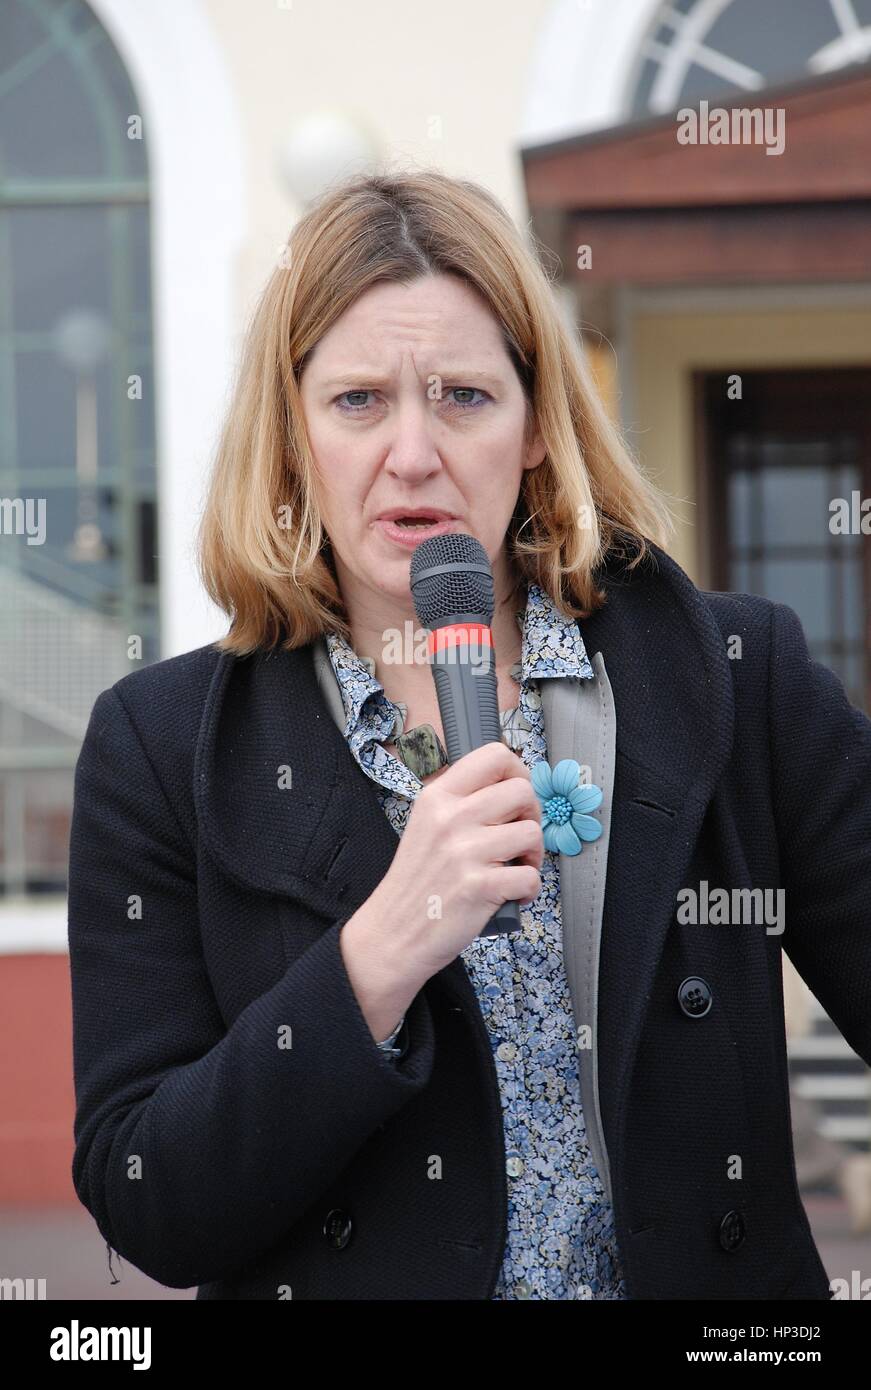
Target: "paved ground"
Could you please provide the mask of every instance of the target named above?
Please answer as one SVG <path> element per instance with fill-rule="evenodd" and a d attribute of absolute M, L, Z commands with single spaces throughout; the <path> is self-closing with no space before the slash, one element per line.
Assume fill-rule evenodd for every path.
<path fill-rule="evenodd" d="M 851 1280 L 853 1270 L 858 1272 L 859 1280 L 871 1278 L 871 1232 L 858 1236 L 851 1235 L 845 1207 L 840 1198 L 832 1196 L 813 1194 L 804 1197 L 804 1203 L 816 1243 L 830 1279 L 841 1278 Z"/>
<path fill-rule="evenodd" d="M 170 1289 L 156 1283 L 127 1262 L 112 1256 L 112 1275 L 109 1269 L 105 1242 L 86 1209 L 66 1206 L 39 1210 L 0 1208 L 0 1275 L 46 1279 L 45 1293 L 48 1300 L 94 1300 L 193 1299 L 196 1291 Z"/>
<path fill-rule="evenodd" d="M 193 1299 L 196 1290 L 172 1290 L 153 1282 L 130 1264 L 113 1257 L 110 1275 L 105 1244 L 89 1214 L 82 1209 L 65 1207 L 38 1211 L 0 1209 L 0 1275 L 46 1279 L 46 1297 L 50 1300 L 80 1299 L 91 1300 Z M 851 1279 L 856 1269 L 860 1280 L 871 1277 L 871 1234 L 855 1237 L 850 1235 L 845 1208 L 838 1197 L 814 1194 L 805 1197 L 805 1205 L 820 1253 L 830 1278 Z"/>

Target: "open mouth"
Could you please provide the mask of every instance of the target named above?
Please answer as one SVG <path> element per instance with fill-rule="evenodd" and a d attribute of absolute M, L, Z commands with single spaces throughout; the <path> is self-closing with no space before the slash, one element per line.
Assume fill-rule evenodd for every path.
<path fill-rule="evenodd" d="M 404 546 L 413 546 L 428 537 L 453 529 L 457 523 L 455 518 L 440 518 L 422 516 L 412 517 L 407 516 L 389 520 L 382 518 L 378 520 L 378 526 L 387 539 Z"/>

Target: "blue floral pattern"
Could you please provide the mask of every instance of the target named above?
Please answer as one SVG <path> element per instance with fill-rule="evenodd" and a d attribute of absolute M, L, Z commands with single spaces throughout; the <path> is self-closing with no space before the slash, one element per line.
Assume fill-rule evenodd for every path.
<path fill-rule="evenodd" d="M 558 851 L 546 850 L 541 870 L 542 888 L 534 903 L 520 909 L 521 931 L 511 937 L 476 938 L 461 953 L 488 1028 L 502 1100 L 508 1189 L 508 1227 L 503 1261 L 493 1295 L 494 1299 L 625 1299 L 626 1294 L 611 1209 L 588 1145 L 583 1114 L 571 998 L 563 961 Z M 369 662 L 364 662 L 338 634 L 327 634 L 326 642 L 346 714 L 345 737 L 362 770 L 377 784 L 379 799 L 394 829 L 401 835 L 421 782 L 383 743 L 402 730 L 405 710 L 388 699 Z M 563 616 L 540 585 L 529 583 L 525 610 L 516 614 L 522 634 L 521 662 L 511 671 L 520 688 L 517 709 L 499 711 L 504 738 L 530 769 L 548 758 L 538 680 L 559 677 L 594 678 L 578 625 Z"/>

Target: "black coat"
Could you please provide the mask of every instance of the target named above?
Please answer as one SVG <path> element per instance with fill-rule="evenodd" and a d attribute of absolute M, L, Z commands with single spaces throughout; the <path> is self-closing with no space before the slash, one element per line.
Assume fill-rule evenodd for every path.
<path fill-rule="evenodd" d="M 489 1298 L 503 1257 L 507 1196 L 500 1098 L 488 1034 L 461 956 L 428 981 L 408 1009 L 409 1049 L 397 1065 L 378 1053 L 343 966 L 338 931 L 385 875 L 399 840 L 318 693 L 310 647 L 238 659 L 205 647 L 130 674 L 97 698 L 77 766 L 70 857 L 69 934 L 74 1008 L 75 1189 L 111 1247 L 155 1279 L 174 1288 L 199 1285 L 198 1298 Z M 603 651 L 617 709 L 617 752 L 600 962 L 598 1045 L 602 1120 L 614 1187 L 616 1229 L 630 1298 L 829 1298 L 828 1282 L 798 1192 L 792 1146 L 782 997 L 781 944 L 855 1051 L 871 1062 L 871 721 L 848 704 L 838 679 L 811 660 L 793 610 L 750 595 L 704 593 L 658 548 L 658 567 L 605 570 L 608 603 L 580 626 L 589 654 Z M 678 890 L 709 886 L 784 888 L 787 926 L 782 938 L 759 925 L 691 925 L 678 922 Z M 705 981 L 713 1005 L 695 1018 L 678 1004 L 678 986 L 690 975 Z M 442 1179 L 428 1177 L 432 1154 L 442 1156 Z M 733 634 L 743 642 L 740 659 L 726 655 Z"/>

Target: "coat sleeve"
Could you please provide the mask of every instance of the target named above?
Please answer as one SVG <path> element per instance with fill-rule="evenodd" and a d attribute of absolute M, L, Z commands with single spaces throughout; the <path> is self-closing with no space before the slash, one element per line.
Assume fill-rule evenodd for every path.
<path fill-rule="evenodd" d="M 195 850 L 171 808 L 121 696 L 114 686 L 97 697 L 77 763 L 70 839 L 68 925 L 73 1014 L 73 1052 L 76 1105 L 72 1173 L 75 1190 L 111 1247 L 157 1281 L 178 1289 L 227 1277 L 271 1248 L 337 1177 L 376 1128 L 427 1085 L 435 1058 L 432 1016 L 422 989 L 407 1010 L 410 1049 L 399 1064 L 379 1053 L 345 971 L 338 936 L 345 919 L 334 921 L 269 990 L 250 1003 L 227 1029 L 212 992 L 199 939 Z"/>
<path fill-rule="evenodd" d="M 773 799 L 781 856 L 785 919 L 782 948 L 855 1052 L 871 1066 L 871 720 L 849 702 L 841 682 L 831 670 L 811 658 L 798 616 L 789 606 L 775 603 L 772 607 L 769 682 L 769 735 L 772 761 Z"/>

